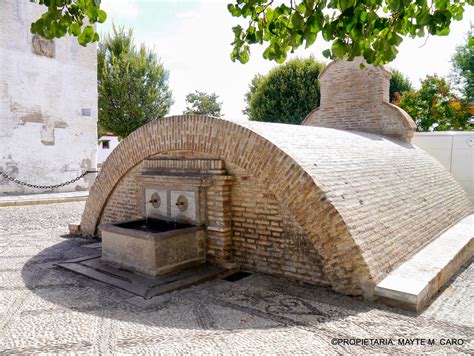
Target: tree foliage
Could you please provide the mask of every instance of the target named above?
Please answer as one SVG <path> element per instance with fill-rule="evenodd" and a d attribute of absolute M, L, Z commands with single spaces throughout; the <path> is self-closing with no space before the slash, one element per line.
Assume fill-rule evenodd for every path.
<path fill-rule="evenodd" d="M 326 41 L 332 41 L 331 47 L 322 52 L 325 57 L 333 59 L 354 58 L 362 55 L 367 62 L 376 65 L 391 62 L 398 54 L 398 47 L 403 40 L 403 36 L 420 37 L 427 35 L 447 35 L 452 21 L 462 19 L 465 4 L 474 5 L 474 0 L 455 1 L 439 0 L 434 1 L 422 0 L 413 1 L 405 0 L 387 0 L 383 1 L 371 0 L 288 0 L 284 1 L 264 0 L 234 0 L 227 8 L 233 16 L 249 21 L 244 29 L 240 24 L 233 27 L 234 37 L 231 59 L 245 63 L 249 60 L 250 44 L 267 44 L 263 57 L 281 63 L 286 59 L 288 52 L 293 51 L 301 46 L 310 47 L 320 35 Z"/>
<path fill-rule="evenodd" d="M 221 117 L 222 115 L 221 111 L 222 107 L 222 103 L 218 101 L 218 95 L 214 93 L 209 94 L 202 92 L 196 90 L 194 93 L 190 93 L 186 95 L 186 102 L 187 104 L 186 109 L 182 114 L 191 114 L 206 115 L 216 117 Z"/>
<path fill-rule="evenodd" d="M 455 81 L 460 87 L 460 91 L 467 100 L 474 101 L 474 28 L 471 24 L 471 28 L 466 37 L 466 43 L 457 47 L 452 58 L 454 77 Z"/>
<path fill-rule="evenodd" d="M 98 83 L 99 105 L 99 126 L 103 129 L 123 138 L 139 127 L 152 120 L 166 115 L 173 102 L 171 92 L 168 87 L 168 73 L 158 59 L 155 53 L 147 49 L 143 44 L 137 49 L 133 42 L 133 30 L 125 31 L 123 27 L 118 29 L 113 25 L 113 33 L 106 36 L 99 44 L 98 57 Z"/>
<path fill-rule="evenodd" d="M 390 88 L 389 93 L 390 103 L 396 100 L 398 96 L 403 94 L 404 92 L 411 91 L 414 89 L 412 84 L 408 77 L 398 70 L 394 69 L 391 69 L 392 75 L 390 81 Z"/>
<path fill-rule="evenodd" d="M 416 124 L 418 131 L 432 131 L 461 130 L 473 130 L 474 126 L 471 118 L 474 113 L 473 109 L 466 100 L 460 99 L 454 94 L 450 85 L 444 78 L 435 75 L 429 76 L 421 82 L 421 88 L 417 91 L 409 91 L 398 97 L 395 104 L 402 108 L 412 117 Z"/>
<path fill-rule="evenodd" d="M 406 0 L 286 0 L 282 1 L 266 0 L 234 0 L 227 8 L 233 16 L 249 21 L 245 28 L 240 25 L 233 26 L 234 38 L 231 59 L 245 63 L 249 60 L 250 45 L 267 43 L 267 46 L 263 54 L 264 58 L 282 63 L 286 58 L 289 51 L 293 51 L 303 45 L 307 48 L 313 44 L 320 35 L 325 41 L 332 41 L 331 48 L 322 52 L 325 56 L 332 59 L 354 58 L 362 55 L 367 62 L 375 65 L 391 62 L 396 56 L 403 36 L 420 37 L 427 35 L 448 35 L 452 20 L 462 20 L 465 4 L 474 5 L 474 0 L 437 0 L 433 1 L 423 0 L 412 1 Z M 67 33 L 77 37 L 80 44 L 85 45 L 90 42 L 97 41 L 99 37 L 91 24 L 105 21 L 106 13 L 100 9 L 101 0 L 32 0 L 47 7 L 47 11 L 41 18 L 32 24 L 31 31 L 47 38 L 62 37 Z"/>
<path fill-rule="evenodd" d="M 218 101 L 219 97 L 216 93 L 208 94 L 197 90 L 193 93 L 189 93 L 186 97 L 186 109 L 182 114 L 189 115 L 205 115 L 217 117 L 221 117 L 222 103 Z"/>
<path fill-rule="evenodd" d="M 250 103 L 256 92 L 261 80 L 265 77 L 260 74 L 256 74 L 252 79 L 250 84 L 249 85 L 249 91 L 245 93 L 244 98 L 245 101 L 247 105 L 244 110 L 242 110 L 243 114 L 248 115 L 246 116 L 250 117 Z"/>
<path fill-rule="evenodd" d="M 319 74 L 325 65 L 311 57 L 306 59 L 295 59 L 273 69 L 265 76 L 256 75 L 253 79 L 249 86 L 249 91 L 246 95 L 247 108 L 244 111 L 248 116 L 250 120 L 286 123 L 295 124 L 301 124 L 308 113 L 319 105 L 320 97 L 320 91 L 318 78 Z"/>
<path fill-rule="evenodd" d="M 40 18 L 31 24 L 31 32 L 39 35 L 47 39 L 59 38 L 68 34 L 77 37 L 79 44 L 84 46 L 88 43 L 98 41 L 100 37 L 95 30 L 93 24 L 98 23 L 102 23 L 107 19 L 107 14 L 99 8 L 101 0 L 34 0 L 32 1 L 47 7 L 47 11 L 42 14 Z"/>

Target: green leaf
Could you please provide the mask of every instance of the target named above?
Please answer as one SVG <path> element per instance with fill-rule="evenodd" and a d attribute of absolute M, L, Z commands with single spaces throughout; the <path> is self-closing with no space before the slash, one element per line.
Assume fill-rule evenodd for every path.
<path fill-rule="evenodd" d="M 441 36 L 445 36 L 449 35 L 450 31 L 450 28 L 448 27 L 441 29 L 436 32 L 436 35 Z"/>
<path fill-rule="evenodd" d="M 88 42 L 84 35 L 83 34 L 82 32 L 78 37 L 78 43 L 82 46 L 86 46 Z"/>
<path fill-rule="evenodd" d="M 323 27 L 322 31 L 323 39 L 327 41 L 330 41 L 332 38 L 332 31 L 329 25 L 327 25 Z"/>
<path fill-rule="evenodd" d="M 286 60 L 287 56 L 286 52 L 280 52 L 277 58 L 276 59 L 277 63 L 281 64 L 282 63 Z"/>
<path fill-rule="evenodd" d="M 247 17 L 251 15 L 252 13 L 252 9 L 250 5 L 248 4 L 246 4 L 242 7 L 241 12 L 243 17 Z"/>
<path fill-rule="evenodd" d="M 339 6 L 342 12 L 343 12 L 349 8 L 354 6 L 355 2 L 355 0 L 340 0 L 339 2 Z"/>
<path fill-rule="evenodd" d="M 81 28 L 79 24 L 75 22 L 71 24 L 69 28 L 69 34 L 76 36 L 79 36 L 81 32 Z"/>
<path fill-rule="evenodd" d="M 228 4 L 227 7 L 228 11 L 233 15 L 231 16 L 238 17 L 242 15 L 241 10 L 236 6 L 232 4 Z"/>
<path fill-rule="evenodd" d="M 85 46 L 89 43 L 94 41 L 94 36 L 95 32 L 93 27 L 90 24 L 83 29 L 82 33 L 78 36 L 78 40 L 80 45 Z"/>
<path fill-rule="evenodd" d="M 403 38 L 397 34 L 396 33 L 392 33 L 389 42 L 392 45 L 398 45 L 402 42 Z"/>
<path fill-rule="evenodd" d="M 316 15 L 313 14 L 307 19 L 306 26 L 309 28 L 310 32 L 315 33 L 319 32 L 321 28 L 320 25 L 319 21 Z"/>
<path fill-rule="evenodd" d="M 401 0 L 390 0 L 392 1 L 388 2 L 390 6 L 391 9 L 397 12 L 400 10 L 401 2 Z"/>
<path fill-rule="evenodd" d="M 338 37 L 333 43 L 331 47 L 331 50 L 332 52 L 337 58 L 342 59 L 346 53 L 345 43 L 340 39 Z"/>
<path fill-rule="evenodd" d="M 305 37 L 306 42 L 305 47 L 306 48 L 310 47 L 316 40 L 317 38 L 317 33 L 309 32 Z"/>
<path fill-rule="evenodd" d="M 107 18 L 107 15 L 105 11 L 99 9 L 98 12 L 98 22 L 100 23 L 104 23 Z"/>
<path fill-rule="evenodd" d="M 267 22 L 271 22 L 273 18 L 274 12 L 272 8 L 267 8 L 266 12 L 265 13 L 265 17 L 267 21 Z"/>
<path fill-rule="evenodd" d="M 249 51 L 248 46 L 245 46 L 241 53 L 240 52 L 239 58 L 240 62 L 244 64 L 248 62 L 249 60 Z"/>
<path fill-rule="evenodd" d="M 94 6 L 91 6 L 87 8 L 87 15 L 92 22 L 95 22 L 97 20 L 98 16 L 98 8 Z"/>
<path fill-rule="evenodd" d="M 304 14 L 306 13 L 306 5 L 304 1 L 302 1 L 296 8 L 296 9 L 299 13 Z"/>
<path fill-rule="evenodd" d="M 429 9 L 425 9 L 417 18 L 416 16 L 417 25 L 422 26 L 424 26 L 428 24 L 430 17 L 429 13 Z"/>
<path fill-rule="evenodd" d="M 239 38 L 243 30 L 241 26 L 239 25 L 232 27 L 232 29 L 234 34 L 236 38 Z"/>
<path fill-rule="evenodd" d="M 303 22 L 303 17 L 298 12 L 294 12 L 291 16 L 291 23 L 293 27 L 295 30 L 299 30 L 302 28 L 304 21 Z"/>
<path fill-rule="evenodd" d="M 249 27 L 246 34 L 247 42 L 250 44 L 256 43 L 257 42 L 257 38 L 256 29 L 254 26 L 249 26 Z"/>

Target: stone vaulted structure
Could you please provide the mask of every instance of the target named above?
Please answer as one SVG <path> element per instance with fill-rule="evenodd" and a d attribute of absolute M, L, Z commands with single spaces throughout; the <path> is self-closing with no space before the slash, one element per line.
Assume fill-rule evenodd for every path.
<path fill-rule="evenodd" d="M 403 141 L 376 134 L 317 127 L 249 122 L 239 124 L 220 119 L 201 116 L 176 116 L 153 121 L 132 133 L 110 155 L 90 192 L 81 224 L 83 234 L 93 236 L 100 234 L 100 225 L 143 218 L 142 200 L 137 178 L 150 162 L 166 163 L 178 170 L 200 167 L 205 176 L 215 177 L 202 192 L 201 208 L 206 210 L 207 258 L 217 264 L 235 262 L 243 269 L 279 275 L 318 285 L 328 286 L 341 293 L 371 297 L 376 283 L 446 229 L 471 212 L 472 208 L 465 193 L 452 176 L 433 158 L 423 151 Z M 207 162 L 219 160 L 223 163 L 211 168 Z M 211 175 L 217 169 L 221 175 Z"/>
<path fill-rule="evenodd" d="M 109 224 L 143 219 L 153 213 L 169 218 L 182 217 L 202 231 L 198 241 L 205 241 L 205 258 L 215 264 L 225 266 L 237 264 L 241 269 L 273 274 L 331 288 L 340 293 L 373 298 L 375 287 L 392 272 L 473 211 L 466 194 L 454 178 L 430 155 L 410 143 L 416 125 L 406 113 L 388 103 L 388 86 L 390 73 L 383 68 L 369 66 L 363 71 L 359 69 L 359 61 L 331 63 L 321 75 L 322 102 L 320 107 L 309 114 L 303 126 L 252 122 L 237 123 L 204 116 L 176 116 L 155 120 L 137 130 L 120 143 L 109 157 L 91 190 L 81 222 L 81 231 L 86 236 L 98 236 Z M 202 253 L 202 242 L 196 251 Z"/>

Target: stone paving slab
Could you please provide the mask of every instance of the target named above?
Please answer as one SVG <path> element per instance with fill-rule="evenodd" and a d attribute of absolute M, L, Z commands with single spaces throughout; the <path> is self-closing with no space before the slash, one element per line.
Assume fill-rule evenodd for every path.
<path fill-rule="evenodd" d="M 54 193 L 36 194 L 22 195 L 18 195 L 0 196 L 0 207 L 17 206 L 28 205 L 49 204 L 65 202 L 70 202 L 83 201 L 87 200 L 89 193 L 88 191 L 84 192 L 74 192 Z"/>
<path fill-rule="evenodd" d="M 387 303 L 419 311 L 427 304 L 432 296 L 467 262 L 474 256 L 474 215 L 469 215 L 440 235 L 437 239 L 433 241 L 407 261 L 394 270 L 375 287 L 374 294 Z"/>
<path fill-rule="evenodd" d="M 42 206 L 20 206 L 0 209 L 0 274 L 5 273 L 0 282 L 0 354 L 46 353 L 95 354 L 181 354 L 268 355 L 309 354 L 313 355 L 360 354 L 400 354 L 405 353 L 474 354 L 474 264 L 468 265 L 453 278 L 435 298 L 432 304 L 420 314 L 366 302 L 361 299 L 338 295 L 329 290 L 257 273 L 233 283 L 221 279 L 163 295 L 140 303 L 133 294 L 53 266 L 55 262 L 90 255 L 92 241 L 67 235 L 67 223 L 82 214 L 83 202 Z M 412 345 L 399 344 L 399 340 L 411 340 Z M 427 339 L 435 340 L 434 344 L 420 344 Z M 447 343 L 450 339 L 457 340 L 457 344 Z M 386 340 L 384 345 L 373 340 Z M 395 344 L 387 344 L 387 340 L 393 340 Z"/>
<path fill-rule="evenodd" d="M 101 259 L 100 248 L 96 255 L 57 263 L 56 266 L 75 272 L 115 287 L 120 288 L 147 299 L 176 290 L 185 288 L 224 276 L 229 274 L 229 270 L 225 268 L 220 267 L 207 263 L 178 272 L 161 276 L 148 276 L 143 274 L 125 270 L 121 268 L 103 262 Z"/>

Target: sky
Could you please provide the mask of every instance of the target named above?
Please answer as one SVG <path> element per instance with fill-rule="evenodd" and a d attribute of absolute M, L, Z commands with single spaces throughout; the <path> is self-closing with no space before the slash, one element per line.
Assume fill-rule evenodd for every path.
<path fill-rule="evenodd" d="M 262 58 L 263 47 L 251 46 L 251 60 L 245 64 L 230 61 L 231 44 L 233 37 L 232 28 L 239 21 L 229 14 L 226 7 L 230 1 L 220 0 L 102 0 L 102 7 L 108 14 L 107 21 L 97 27 L 100 34 L 111 32 L 112 23 L 134 29 L 135 43 L 143 43 L 149 48 L 154 50 L 169 73 L 169 85 L 173 93 L 174 103 L 170 110 L 170 115 L 181 115 L 186 106 L 185 95 L 196 90 L 217 94 L 223 103 L 222 112 L 226 118 L 237 121 L 246 119 L 242 111 L 245 107 L 244 96 L 251 80 L 256 73 L 265 74 L 278 64 Z M 399 69 L 408 76 L 415 86 L 419 86 L 420 80 L 429 74 L 448 75 L 451 68 L 451 57 L 457 45 L 462 44 L 471 22 L 474 22 L 474 7 L 467 7 L 463 20 L 452 24 L 450 34 L 444 37 L 431 36 L 427 38 L 405 39 L 399 48 L 399 55 L 388 67 Z M 318 60 L 328 62 L 320 53 L 331 45 L 319 38 L 311 48 L 297 50 L 288 58 L 313 56 Z"/>

